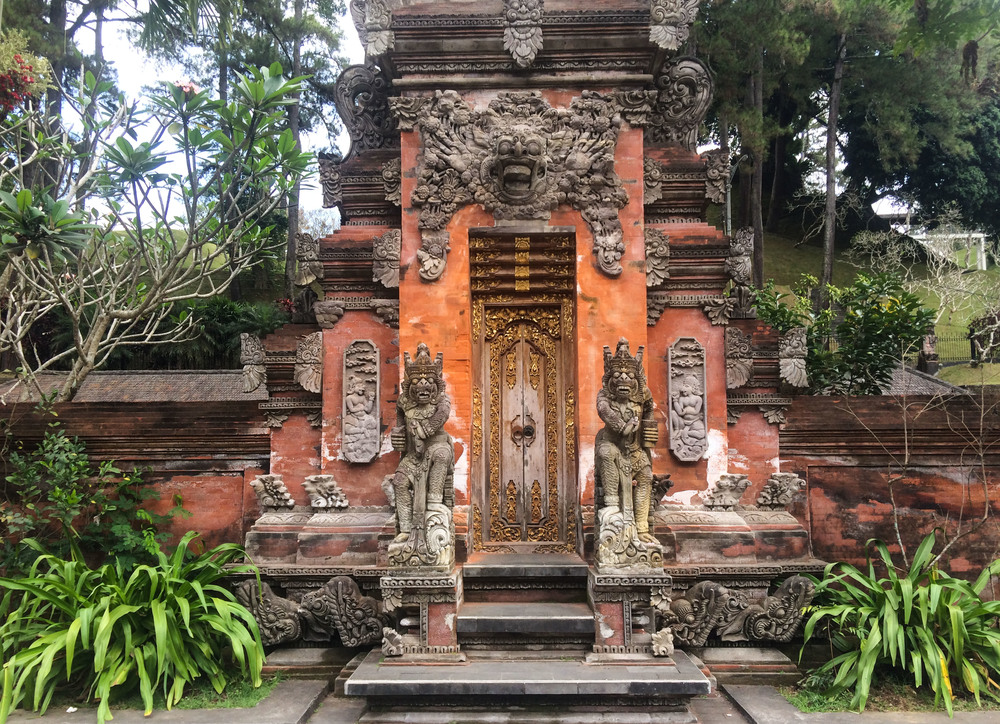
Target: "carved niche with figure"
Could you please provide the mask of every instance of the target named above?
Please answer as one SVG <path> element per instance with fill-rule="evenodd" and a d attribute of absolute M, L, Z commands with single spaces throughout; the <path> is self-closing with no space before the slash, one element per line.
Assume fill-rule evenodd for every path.
<path fill-rule="evenodd" d="M 369 463 L 378 456 L 381 444 L 379 410 L 379 350 L 373 342 L 366 340 L 354 340 L 345 351 L 343 365 L 342 454 L 345 459 L 354 463 Z"/>

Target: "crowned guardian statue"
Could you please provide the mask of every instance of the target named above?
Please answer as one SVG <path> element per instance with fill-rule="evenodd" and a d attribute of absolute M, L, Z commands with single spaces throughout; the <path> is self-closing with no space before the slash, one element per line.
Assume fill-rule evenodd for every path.
<path fill-rule="evenodd" d="M 450 568 L 455 558 L 455 537 L 452 511 L 454 504 L 454 451 L 451 436 L 442 429 L 450 414 L 450 400 L 445 391 L 443 375 L 443 356 L 440 352 L 433 361 L 427 346 L 420 343 L 415 360 L 404 352 L 404 377 L 397 405 L 397 424 L 391 432 L 392 446 L 403 454 L 392 481 L 395 500 L 397 535 L 388 548 L 389 567 L 419 567 Z"/>
<path fill-rule="evenodd" d="M 662 568 L 662 549 L 648 528 L 652 493 L 652 472 L 650 450 L 656 443 L 658 434 L 653 414 L 653 401 L 642 366 L 644 347 L 639 347 L 635 358 L 630 355 L 628 340 L 621 338 L 613 356 L 609 347 L 604 346 L 604 367 L 603 386 L 597 397 L 598 413 L 605 425 L 597 434 L 595 449 L 595 474 L 598 492 L 598 533 L 596 561 L 598 569 Z"/>

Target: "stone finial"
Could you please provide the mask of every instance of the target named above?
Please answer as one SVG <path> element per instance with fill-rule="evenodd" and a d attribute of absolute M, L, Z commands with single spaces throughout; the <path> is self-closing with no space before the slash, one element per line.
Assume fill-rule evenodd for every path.
<path fill-rule="evenodd" d="M 701 0 L 650 0 L 650 41 L 665 50 L 676 51 L 686 42 L 689 36 L 691 26 L 695 20 Z"/>
<path fill-rule="evenodd" d="M 781 379 L 793 387 L 805 387 L 809 385 L 806 360 L 808 355 L 807 332 L 806 327 L 797 327 L 790 330 L 779 338 L 778 350 L 779 356 L 779 371 Z"/>
<path fill-rule="evenodd" d="M 504 25 L 503 39 L 504 49 L 509 52 L 519 68 L 526 68 L 530 66 L 543 44 L 541 21 L 544 8 L 544 0 L 503 0 L 502 21 Z"/>
<path fill-rule="evenodd" d="M 323 208 L 339 207 L 343 201 L 342 177 L 340 167 L 343 159 L 339 152 L 329 153 L 320 152 L 318 156 L 319 178 L 323 196 Z"/>
<path fill-rule="evenodd" d="M 652 634 L 652 652 L 655 657 L 672 657 L 675 652 L 673 634 L 671 627 L 665 627 Z"/>
<path fill-rule="evenodd" d="M 804 486 L 804 481 L 797 475 L 793 473 L 783 473 L 779 472 L 771 474 L 764 486 L 756 502 L 758 507 L 773 510 L 783 510 L 789 505 L 794 497 Z"/>
<path fill-rule="evenodd" d="M 250 483 L 256 494 L 261 511 L 279 511 L 294 508 L 294 502 L 280 475 L 267 474 L 258 476 Z"/>
<path fill-rule="evenodd" d="M 314 511 L 326 511 L 336 509 L 345 509 L 350 506 L 347 497 L 331 475 L 312 475 L 305 478 L 303 486 L 310 500 L 310 504 Z"/>
<path fill-rule="evenodd" d="M 394 33 L 391 29 L 392 15 L 389 7 L 388 0 L 350 0 L 350 12 L 362 45 L 368 58 L 375 58 L 382 55 L 394 47 L 395 39 Z"/>
<path fill-rule="evenodd" d="M 728 155 L 721 149 L 714 149 L 701 154 L 702 159 L 706 162 L 706 197 L 710 202 L 720 204 L 725 203 L 726 191 L 729 181 L 730 167 Z"/>
<path fill-rule="evenodd" d="M 240 362 L 243 366 L 244 393 L 250 393 L 259 388 L 262 384 L 266 384 L 265 349 L 259 337 L 248 333 L 240 333 Z"/>
<path fill-rule="evenodd" d="M 385 73 L 375 65 L 369 63 L 364 65 L 351 65 L 341 73 L 334 87 L 334 100 L 337 111 L 351 137 L 351 148 L 348 154 L 348 159 L 363 150 L 388 147 L 399 145 L 395 119 L 389 109 L 388 95 L 390 82 Z"/>
<path fill-rule="evenodd" d="M 320 245 L 319 240 L 304 232 L 296 234 L 296 249 L 297 271 L 295 281 L 296 286 L 307 286 L 323 277 L 323 268 L 322 263 L 319 259 L 319 251 Z"/>
<path fill-rule="evenodd" d="M 382 633 L 382 654 L 388 657 L 401 657 L 404 653 L 404 642 L 402 636 L 394 629 L 390 627 L 384 627 Z"/>
<path fill-rule="evenodd" d="M 736 509 L 742 495 L 750 483 L 747 475 L 739 474 L 722 474 L 702 495 L 707 508 L 715 510 L 731 511 Z"/>

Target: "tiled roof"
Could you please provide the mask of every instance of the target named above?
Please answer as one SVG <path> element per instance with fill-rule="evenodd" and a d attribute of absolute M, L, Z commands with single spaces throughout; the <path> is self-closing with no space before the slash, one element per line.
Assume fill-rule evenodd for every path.
<path fill-rule="evenodd" d="M 268 399 L 264 385 L 250 393 L 244 393 L 242 374 L 240 370 L 211 370 L 207 371 L 100 371 L 91 373 L 83 382 L 74 398 L 73 402 L 191 402 L 252 401 Z M 38 397 L 15 381 L 0 384 L 0 400 L 6 403 L 25 402 Z M 38 375 L 39 385 L 46 394 L 57 389 L 65 375 L 59 373 Z"/>
<path fill-rule="evenodd" d="M 895 369 L 890 387 L 885 394 L 890 395 L 930 395 L 953 394 L 969 394 L 967 390 L 912 368 L 901 365 Z"/>

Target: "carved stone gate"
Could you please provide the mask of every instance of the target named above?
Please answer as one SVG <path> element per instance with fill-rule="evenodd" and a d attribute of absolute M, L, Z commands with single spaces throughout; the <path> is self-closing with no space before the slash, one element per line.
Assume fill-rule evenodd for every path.
<path fill-rule="evenodd" d="M 575 550 L 575 414 L 572 375 L 574 240 L 572 233 L 502 234 L 489 230 L 470 236 L 472 286 L 474 301 L 475 368 L 474 423 L 478 436 L 473 499 L 474 549 L 494 552 Z"/>

